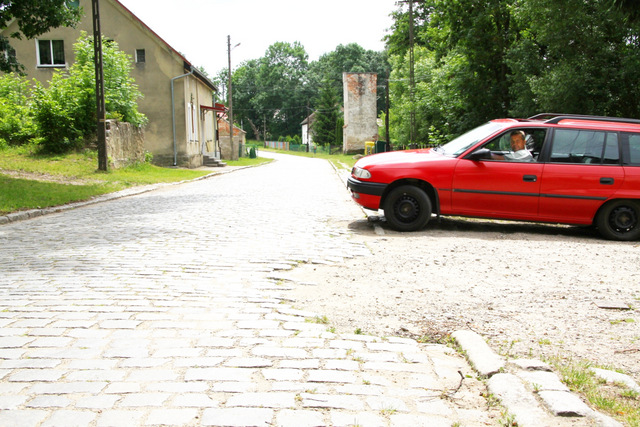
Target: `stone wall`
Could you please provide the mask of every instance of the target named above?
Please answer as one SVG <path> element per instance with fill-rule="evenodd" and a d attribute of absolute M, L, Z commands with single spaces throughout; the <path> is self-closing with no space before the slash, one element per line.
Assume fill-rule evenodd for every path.
<path fill-rule="evenodd" d="M 106 134 L 107 156 L 110 168 L 120 168 L 132 164 L 145 161 L 144 138 L 144 133 L 142 127 L 135 127 L 129 123 L 112 120 L 106 120 Z"/>
<path fill-rule="evenodd" d="M 343 153 L 348 154 L 360 153 L 364 152 L 366 141 L 374 141 L 378 139 L 377 114 L 377 74 L 373 73 L 343 73 L 344 111 L 343 146 Z"/>

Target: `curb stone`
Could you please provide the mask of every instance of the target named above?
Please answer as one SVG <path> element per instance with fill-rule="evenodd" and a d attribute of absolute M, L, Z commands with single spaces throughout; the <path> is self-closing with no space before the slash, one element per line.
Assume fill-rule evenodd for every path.
<path fill-rule="evenodd" d="M 452 336 L 467 355 L 468 360 L 480 375 L 488 377 L 488 391 L 499 398 L 502 404 L 515 419 L 519 426 L 553 426 L 558 424 L 556 417 L 574 417 L 588 418 L 593 425 L 604 427 L 622 427 L 623 425 L 612 418 L 593 410 L 576 395 L 571 393 L 555 373 L 551 372 L 550 367 L 541 361 L 528 359 L 517 359 L 507 365 L 503 358 L 495 354 L 480 335 L 471 331 L 455 331 Z M 517 373 L 497 373 L 508 368 Z M 530 390 L 538 390 L 537 394 Z"/>

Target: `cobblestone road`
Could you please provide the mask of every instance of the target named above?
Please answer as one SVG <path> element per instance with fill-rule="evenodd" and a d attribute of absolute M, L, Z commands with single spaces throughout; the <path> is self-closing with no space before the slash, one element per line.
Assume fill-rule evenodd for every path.
<path fill-rule="evenodd" d="M 418 426 L 485 425 L 495 423 L 495 409 L 488 409 L 479 392 L 484 389 L 464 360 L 444 346 L 418 344 L 410 339 L 334 334 L 321 321 L 327 313 L 302 312 L 287 297 L 287 283 L 277 277 L 300 262 L 331 263 L 355 256 L 367 256 L 369 250 L 350 236 L 349 222 L 363 217 L 329 163 L 319 160 L 273 155 L 278 161 L 265 166 L 240 170 L 191 183 L 166 187 L 143 194 L 0 226 L 0 426 L 132 426 L 139 425 Z"/>

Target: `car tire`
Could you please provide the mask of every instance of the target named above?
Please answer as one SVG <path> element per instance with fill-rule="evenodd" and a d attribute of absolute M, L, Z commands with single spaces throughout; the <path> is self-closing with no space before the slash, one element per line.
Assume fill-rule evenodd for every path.
<path fill-rule="evenodd" d="M 421 189 L 412 185 L 403 185 L 392 190 L 387 196 L 384 203 L 383 208 L 387 222 L 392 228 L 398 231 L 414 231 L 422 229 L 428 222 L 431 217 L 432 211 L 432 206 L 431 201 L 427 194 Z"/>
<path fill-rule="evenodd" d="M 597 216 L 596 220 L 596 224 L 601 235 L 607 239 L 613 240 L 630 241 L 640 238 L 640 203 L 632 200 L 617 200 L 609 203 L 602 207 Z"/>

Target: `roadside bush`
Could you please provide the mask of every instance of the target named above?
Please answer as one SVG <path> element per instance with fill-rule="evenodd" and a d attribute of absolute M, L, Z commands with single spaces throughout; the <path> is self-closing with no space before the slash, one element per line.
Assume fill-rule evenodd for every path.
<path fill-rule="evenodd" d="M 75 62 L 67 72 L 57 71 L 53 76 L 47 88 L 38 83 L 34 92 L 34 114 L 41 151 L 49 153 L 63 153 L 81 147 L 85 141 L 95 139 L 96 123 L 95 70 L 94 62 L 93 39 L 84 32 L 74 45 Z M 137 99 L 143 97 L 130 74 L 132 61 L 130 56 L 119 50 L 117 43 L 103 39 L 103 66 L 105 89 L 105 106 L 108 118 L 114 118 L 140 126 L 147 124 L 146 116 L 138 111 Z"/>
<path fill-rule="evenodd" d="M 30 109 L 29 88 L 28 81 L 24 78 L 12 73 L 0 76 L 0 146 L 7 145 L 22 145 L 30 142 L 35 137 L 36 129 Z"/>

